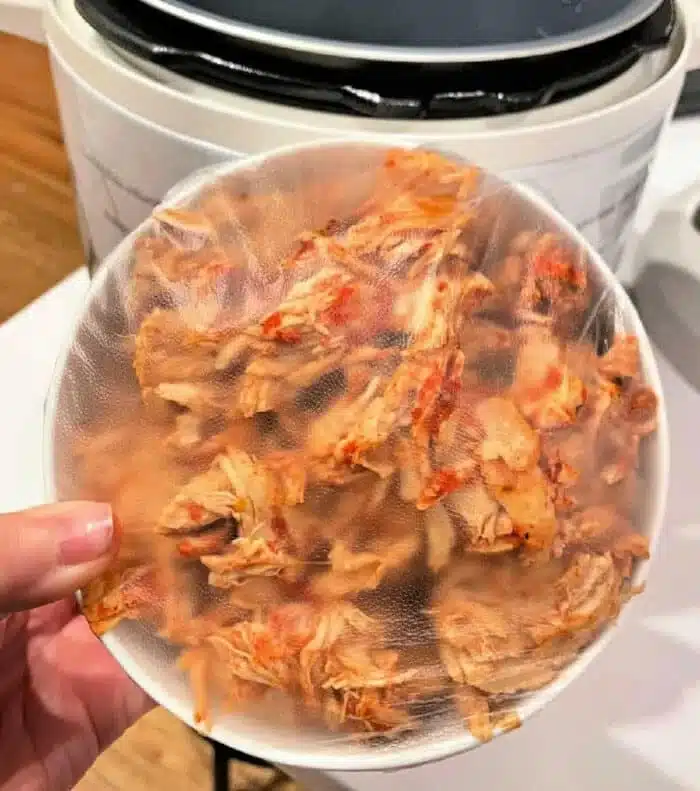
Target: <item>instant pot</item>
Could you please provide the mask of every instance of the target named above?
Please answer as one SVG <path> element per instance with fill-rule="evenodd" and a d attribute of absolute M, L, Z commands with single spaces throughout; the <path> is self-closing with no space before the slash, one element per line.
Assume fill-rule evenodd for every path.
<path fill-rule="evenodd" d="M 92 261 L 99 261 L 129 230 L 141 221 L 172 185 L 194 169 L 222 160 L 312 139 L 367 137 L 431 145 L 456 153 L 539 191 L 580 229 L 624 279 L 624 257 L 636 208 L 658 143 L 677 103 L 693 46 L 689 8 L 672 0 L 535 1 L 479 0 L 459 4 L 449 0 L 305 0 L 301 3 L 267 0 L 50 0 L 45 19 L 66 143 L 73 168 L 84 236 Z"/>

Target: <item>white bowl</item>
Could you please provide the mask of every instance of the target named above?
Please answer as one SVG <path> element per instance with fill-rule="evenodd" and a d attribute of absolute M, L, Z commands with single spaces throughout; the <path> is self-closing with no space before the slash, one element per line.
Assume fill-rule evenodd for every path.
<path fill-rule="evenodd" d="M 150 217 L 122 242 L 99 268 L 66 350 L 58 363 L 47 405 L 45 444 L 46 489 L 49 500 L 70 497 L 70 473 L 55 461 L 65 457 L 64 446 L 71 439 L 58 415 L 69 415 L 71 425 L 89 408 L 103 409 L 100 403 L 109 396 L 109 388 L 97 384 L 108 380 L 119 366 L 110 350 L 109 339 L 98 327 L 95 317 L 115 309 L 114 294 L 124 276 L 134 240 L 152 225 Z M 273 763 L 329 771 L 386 770 L 402 768 L 439 760 L 473 748 L 481 744 L 456 721 L 383 748 L 295 728 L 293 724 L 277 723 L 274 729 L 250 716 L 227 716 L 218 720 L 209 736 L 220 742 Z M 523 228 L 558 231 L 582 247 L 603 288 L 613 295 L 619 328 L 638 336 L 644 377 L 659 397 L 658 432 L 645 442 L 640 471 L 644 482 L 638 529 L 649 537 L 653 556 L 662 527 L 669 473 L 669 438 L 663 390 L 650 342 L 629 297 L 607 266 L 576 229 L 539 196 L 516 184 L 501 192 L 506 206 L 524 218 Z M 136 623 L 124 622 L 103 637 L 104 644 L 131 678 L 156 701 L 195 729 L 193 718 L 194 705 L 188 682 L 174 663 L 175 650 Z M 387 149 L 383 143 L 316 143 L 287 147 L 256 158 L 216 166 L 185 181 L 166 196 L 168 205 L 186 203 L 205 185 L 221 177 L 243 178 L 264 173 L 269 166 L 278 174 L 281 166 L 310 156 L 315 164 L 322 160 L 334 167 L 341 149 L 346 162 L 349 151 L 364 157 L 372 150 L 379 155 Z M 523 722 L 545 706 L 586 669 L 613 636 L 614 626 L 609 627 L 550 685 L 521 699 L 516 708 Z M 634 574 L 635 585 L 645 581 L 649 561 L 637 564 Z"/>

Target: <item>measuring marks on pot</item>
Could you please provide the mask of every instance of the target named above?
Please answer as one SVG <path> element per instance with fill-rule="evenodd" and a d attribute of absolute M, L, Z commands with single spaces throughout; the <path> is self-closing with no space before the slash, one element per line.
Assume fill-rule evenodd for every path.
<path fill-rule="evenodd" d="M 112 171 L 95 156 L 84 150 L 80 153 L 85 161 L 94 168 L 103 181 L 105 196 L 107 200 L 103 213 L 104 220 L 113 227 L 119 241 L 130 232 L 132 228 L 146 217 L 160 201 L 156 198 L 146 195 L 136 187 L 124 184 L 117 174 Z"/>
<path fill-rule="evenodd" d="M 508 176 L 529 186 L 538 192 L 575 225 L 601 254 L 612 269 L 617 271 L 630 239 L 634 219 L 660 137 L 665 125 L 665 117 L 656 120 L 633 133 L 608 145 L 595 148 L 570 158 L 545 163 L 508 173 Z"/>
<path fill-rule="evenodd" d="M 57 57 L 52 55 L 52 67 L 56 89 L 59 96 L 65 143 L 69 153 L 81 216 L 81 226 L 86 248 L 92 249 L 97 260 L 101 260 L 135 227 L 146 218 L 173 185 L 197 169 L 237 156 L 236 152 L 198 144 L 191 139 L 154 124 L 140 117 L 123 112 L 117 105 L 107 101 Z"/>

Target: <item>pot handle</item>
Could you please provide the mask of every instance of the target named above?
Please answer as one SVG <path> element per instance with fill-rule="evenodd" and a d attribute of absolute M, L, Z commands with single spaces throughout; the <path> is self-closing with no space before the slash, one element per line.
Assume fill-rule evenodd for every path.
<path fill-rule="evenodd" d="M 45 43 L 45 39 L 43 27 L 43 16 L 46 5 L 46 0 L 0 0 L 0 31 L 41 43 Z"/>
<path fill-rule="evenodd" d="M 641 253 L 645 261 L 662 262 L 666 265 L 681 271 L 700 284 L 700 179 L 667 200 L 659 212 L 642 245 Z"/>
<path fill-rule="evenodd" d="M 700 301 L 700 179 L 669 200 L 662 208 L 643 242 L 640 254 L 642 264 L 633 284 L 633 296 L 642 321 L 656 347 L 690 385 L 700 392 L 700 356 L 698 352 L 700 341 L 700 314 L 697 309 Z"/>

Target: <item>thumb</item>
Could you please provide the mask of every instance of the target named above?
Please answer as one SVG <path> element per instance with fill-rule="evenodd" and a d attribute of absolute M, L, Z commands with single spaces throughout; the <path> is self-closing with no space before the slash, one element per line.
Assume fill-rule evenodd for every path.
<path fill-rule="evenodd" d="M 115 534 L 111 509 L 108 505 L 88 502 L 58 504 L 0 516 L 0 614 L 29 608 L 67 597 L 104 570 L 112 557 Z"/>

